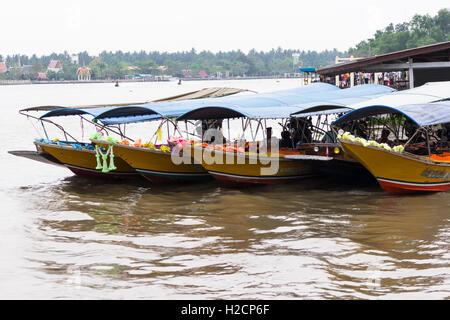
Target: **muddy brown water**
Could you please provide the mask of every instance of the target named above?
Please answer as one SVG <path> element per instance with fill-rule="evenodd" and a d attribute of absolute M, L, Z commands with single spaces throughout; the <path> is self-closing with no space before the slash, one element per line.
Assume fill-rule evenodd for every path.
<path fill-rule="evenodd" d="M 117 182 L 102 182 L 76 177 L 69 170 L 12 156 L 6 150 L 31 150 L 33 138 L 40 138 L 32 123 L 16 112 L 23 107 L 47 104 L 82 104 L 135 101 L 158 98 L 205 87 L 220 86 L 242 87 L 262 92 L 294 87 L 300 80 L 249 80 L 245 81 L 183 82 L 182 87 L 172 83 L 131 83 L 115 88 L 113 84 L 45 85 L 0 86 L 0 164 L 0 298 L 64 298 L 231 299 L 391 299 L 404 298 L 445 299 L 450 297 L 449 237 L 450 233 L 450 192 L 408 196 L 391 196 L 374 184 L 329 178 L 311 179 L 292 184 L 251 188 L 226 188 L 213 181 L 202 183 L 167 186 L 153 185 L 145 181 Z"/>

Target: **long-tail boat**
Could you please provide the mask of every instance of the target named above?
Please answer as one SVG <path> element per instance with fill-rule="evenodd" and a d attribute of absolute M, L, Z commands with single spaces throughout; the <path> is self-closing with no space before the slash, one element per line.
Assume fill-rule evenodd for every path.
<path fill-rule="evenodd" d="M 340 143 L 346 152 L 356 159 L 373 174 L 382 188 L 393 194 L 397 194 L 430 191 L 444 191 L 450 189 L 450 100 L 422 104 L 415 104 L 393 107 L 377 105 L 358 109 L 350 112 L 337 120 L 337 124 L 345 122 L 357 121 L 368 118 L 377 119 L 379 133 L 380 138 L 376 140 L 367 139 L 353 136 L 350 132 L 341 133 L 338 138 Z M 388 124 L 393 122 L 399 124 L 401 129 L 397 130 Z"/>
<path fill-rule="evenodd" d="M 91 119 L 105 111 L 110 109 L 110 107 L 90 107 L 86 108 L 54 108 L 36 119 L 41 123 L 45 138 L 35 139 L 34 144 L 37 150 L 32 159 L 41 161 L 50 157 L 54 164 L 62 165 L 77 175 L 88 177 L 115 178 L 123 179 L 124 178 L 139 177 L 135 170 L 119 157 L 117 157 L 109 163 L 103 163 L 96 158 L 98 151 L 92 143 L 88 142 L 83 142 L 73 134 L 69 133 L 63 126 L 51 120 L 52 119 L 64 116 L 76 116 L 80 117 L 82 136 L 85 135 L 84 130 L 91 126 L 90 130 L 100 130 L 108 134 L 116 133 L 121 134 L 123 128 L 112 126 L 107 126 L 98 121 Z M 50 138 L 48 125 L 51 124 L 60 130 L 64 138 Z M 18 152 L 11 151 L 12 154 L 23 156 L 28 152 Z"/>
<path fill-rule="evenodd" d="M 225 106 L 233 106 L 242 105 L 246 107 L 266 108 L 272 112 L 273 118 L 277 118 L 277 110 L 268 107 L 275 105 L 282 107 L 289 107 L 289 105 L 303 101 L 305 93 L 318 97 L 326 91 L 337 91 L 341 90 L 329 84 L 315 84 L 315 85 L 280 91 L 275 94 L 271 93 L 253 94 L 242 96 L 237 96 L 178 101 L 159 102 L 146 105 L 126 106 L 104 113 L 96 118 L 104 123 L 117 122 L 125 123 L 138 122 L 152 116 L 161 118 L 162 122 L 158 128 L 160 131 L 162 124 L 173 125 L 171 129 L 179 132 L 179 123 L 192 124 L 188 115 L 190 111 L 205 107 L 209 110 L 224 110 Z M 210 175 L 200 162 L 196 162 L 193 153 L 195 148 L 190 148 L 191 142 L 183 147 L 183 158 L 188 161 L 177 162 L 172 152 L 173 146 L 162 143 L 158 144 L 159 140 L 154 133 L 152 138 L 145 143 L 140 145 L 126 143 L 125 145 L 111 141 L 92 139 L 94 143 L 100 146 L 112 146 L 115 152 L 139 173 L 152 182 L 170 182 L 189 181 L 210 178 Z M 203 129 L 207 129 L 209 120 L 201 122 L 201 131 L 193 135 L 197 140 L 193 144 L 199 145 L 203 135 Z M 293 168 L 289 168 L 285 176 L 292 180 Z M 181 115 L 186 115 L 184 119 L 175 119 Z M 302 168 L 302 173 L 306 169 Z M 154 136 L 155 140 L 151 141 Z"/>
<path fill-rule="evenodd" d="M 202 89 L 148 102 L 93 105 L 73 107 L 53 106 L 41 106 L 28 108 L 18 111 L 27 117 L 38 121 L 43 131 L 43 137 L 34 141 L 36 151 L 22 150 L 8 152 L 11 154 L 42 162 L 66 167 L 76 174 L 82 176 L 108 178 L 128 178 L 141 176 L 129 164 L 113 154 L 112 150 L 97 148 L 90 142 L 81 141 L 76 138 L 61 125 L 50 119 L 58 119 L 64 116 L 76 116 L 80 118 L 82 137 L 87 126 L 96 131 L 102 132 L 107 135 L 114 135 L 125 138 L 125 124 L 120 122 L 111 122 L 105 123 L 96 118 L 105 112 L 128 105 L 138 106 L 171 101 L 181 101 L 187 99 L 193 100 L 208 97 L 221 97 L 249 90 L 232 88 L 215 88 Z M 58 129 L 62 135 L 61 139 L 50 137 L 47 126 L 50 124 Z M 46 112 L 39 116 L 35 116 L 34 112 Z M 106 155 L 110 161 L 103 161 Z"/>
<path fill-rule="evenodd" d="M 178 144 L 186 144 L 187 140 L 178 137 L 174 139 L 168 133 L 167 137 L 172 139 L 172 146 L 170 142 L 164 143 L 162 137 L 163 126 L 168 132 L 173 130 L 174 136 L 177 132 L 181 137 L 183 133 L 173 118 L 176 113 L 171 113 L 172 117 L 165 117 L 160 114 L 141 106 L 138 111 L 139 116 L 134 115 L 129 117 L 125 116 L 117 117 L 118 112 L 123 114 L 123 110 L 115 110 L 109 114 L 126 123 L 135 122 L 138 118 L 142 118 L 146 110 L 150 116 L 155 116 L 154 120 L 161 121 L 155 132 L 144 144 L 140 138 L 131 143 L 127 140 L 104 139 L 100 136 L 92 137 L 91 141 L 99 147 L 107 148 L 112 147 L 114 152 L 138 173 L 148 180 L 154 183 L 169 183 L 189 181 L 197 181 L 211 178 L 207 171 L 201 165 L 178 163 L 173 161 L 172 149 Z M 134 113 L 131 108 L 126 108 L 126 114 Z M 113 119 L 109 117 L 104 120 L 106 121 Z"/>
<path fill-rule="evenodd" d="M 311 119 L 291 118 L 292 114 L 304 111 L 312 112 L 312 116 L 329 112 L 339 113 L 349 111 L 344 107 L 348 103 L 352 103 L 390 92 L 392 89 L 377 85 L 360 86 L 359 88 L 341 89 L 324 83 L 315 83 L 310 85 L 293 89 L 247 97 L 223 99 L 220 104 L 211 105 L 205 104 L 180 116 L 177 120 L 199 120 L 206 121 L 211 120 L 222 121 L 226 119 L 242 119 L 242 138 L 246 130 L 251 132 L 252 142 L 245 141 L 241 138 L 235 141 L 214 138 L 214 143 L 210 144 L 203 148 L 199 146 L 193 148 L 193 157 L 199 163 L 215 178 L 227 184 L 276 184 L 290 182 L 310 177 L 316 173 L 303 161 L 298 161 L 294 158 L 305 154 L 305 150 L 301 143 L 311 142 L 311 136 L 304 133 L 310 128 L 307 122 Z M 267 126 L 266 120 L 280 119 L 283 128 L 282 135 L 286 132 L 292 144 L 280 145 L 278 139 L 272 136 L 272 128 Z M 300 134 L 303 138 L 293 143 L 295 136 Z M 259 129 L 262 140 L 256 141 Z M 252 122 L 256 130 L 252 131 Z"/>
<path fill-rule="evenodd" d="M 332 139 L 326 139 L 330 143 L 320 143 L 304 144 L 305 155 L 295 156 L 289 157 L 304 161 L 317 171 L 323 174 L 340 176 L 355 180 L 371 180 L 374 178 L 367 169 L 358 161 L 349 154 L 344 151 L 341 146 L 336 140 L 338 130 L 342 129 L 358 136 L 366 138 L 377 133 L 378 123 L 371 121 L 367 122 L 362 120 L 349 123 L 342 121 L 332 123 L 329 135 Z M 445 98 L 449 95 L 450 89 L 450 82 L 435 82 L 433 83 L 428 83 L 422 86 L 407 90 L 391 92 L 371 99 L 360 100 L 359 102 L 351 101 L 347 104 L 348 109 L 352 110 L 368 106 L 379 105 L 389 106 L 394 108 L 400 105 L 419 103 L 427 103 Z M 308 110 L 291 115 L 295 117 L 305 117 L 310 115 Z M 400 124 L 391 123 L 389 125 L 393 131 L 399 131 Z M 356 86 L 355 89 L 359 87 L 364 86 Z"/>

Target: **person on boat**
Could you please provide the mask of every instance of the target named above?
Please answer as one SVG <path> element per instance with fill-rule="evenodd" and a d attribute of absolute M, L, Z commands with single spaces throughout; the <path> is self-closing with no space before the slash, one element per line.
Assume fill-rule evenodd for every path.
<path fill-rule="evenodd" d="M 368 139 L 367 130 L 367 124 L 365 121 L 361 120 L 360 121 L 356 121 L 354 124 L 354 131 L 356 136 L 366 139 Z"/>
<path fill-rule="evenodd" d="M 391 140 L 389 138 L 390 132 L 391 134 L 390 130 L 385 128 L 385 129 L 382 130 L 381 137 L 376 141 L 379 143 L 385 143 L 392 147 L 394 146 L 394 142 Z"/>
<path fill-rule="evenodd" d="M 326 132 L 323 138 L 320 140 L 324 143 L 336 143 L 337 138 L 337 134 L 334 131 L 330 130 Z"/>
<path fill-rule="evenodd" d="M 223 120 L 220 119 L 216 120 L 202 120 L 202 127 L 203 135 L 210 129 L 214 130 L 215 135 L 212 136 L 207 138 L 207 139 L 203 141 L 212 144 L 222 144 L 226 143 L 226 140 L 222 132 L 222 121 Z"/>
<path fill-rule="evenodd" d="M 281 133 L 281 138 L 279 143 L 279 147 L 282 148 L 292 148 L 293 146 L 293 145 L 290 133 L 288 130 L 283 130 Z"/>
<path fill-rule="evenodd" d="M 288 126 L 292 131 L 293 143 L 296 148 L 299 144 L 306 143 L 311 143 L 312 141 L 312 133 L 310 129 L 312 126 L 312 122 L 311 117 L 310 117 L 306 119 L 304 118 L 291 118 L 289 123 Z"/>

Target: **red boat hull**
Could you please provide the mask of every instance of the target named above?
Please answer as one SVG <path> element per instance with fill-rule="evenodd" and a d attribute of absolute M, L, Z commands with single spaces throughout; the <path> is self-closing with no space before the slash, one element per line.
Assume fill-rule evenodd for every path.
<path fill-rule="evenodd" d="M 376 178 L 381 187 L 391 194 L 402 194 L 422 192 L 434 192 L 445 191 L 450 189 L 450 182 L 438 183 L 414 183 L 401 181 L 389 180 L 380 178 Z"/>

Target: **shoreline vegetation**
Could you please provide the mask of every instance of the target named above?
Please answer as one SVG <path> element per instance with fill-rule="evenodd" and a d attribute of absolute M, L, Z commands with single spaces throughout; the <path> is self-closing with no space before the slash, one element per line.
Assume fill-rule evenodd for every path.
<path fill-rule="evenodd" d="M 120 51 L 112 52 L 103 51 L 98 56 L 91 55 L 86 51 L 75 54 L 64 53 L 60 54 L 54 53 L 39 57 L 35 54 L 30 56 L 19 54 L 4 56 L 0 55 L 0 85 L 44 83 L 71 83 L 125 81 L 133 82 L 144 81 L 166 81 L 170 78 L 177 78 L 183 81 L 194 80 L 214 80 L 301 77 L 298 67 L 322 67 L 336 63 L 336 57 L 365 57 L 443 42 L 450 41 L 450 13 L 448 9 L 442 9 L 434 16 L 416 14 L 408 23 L 390 24 L 383 29 L 377 31 L 372 38 L 360 42 L 353 47 L 344 52 L 336 50 L 310 51 L 277 48 L 267 52 L 251 50 L 246 54 L 240 50 L 213 53 L 209 51 L 198 52 L 194 49 L 187 51 L 171 53 L 155 51 L 126 52 Z"/>

